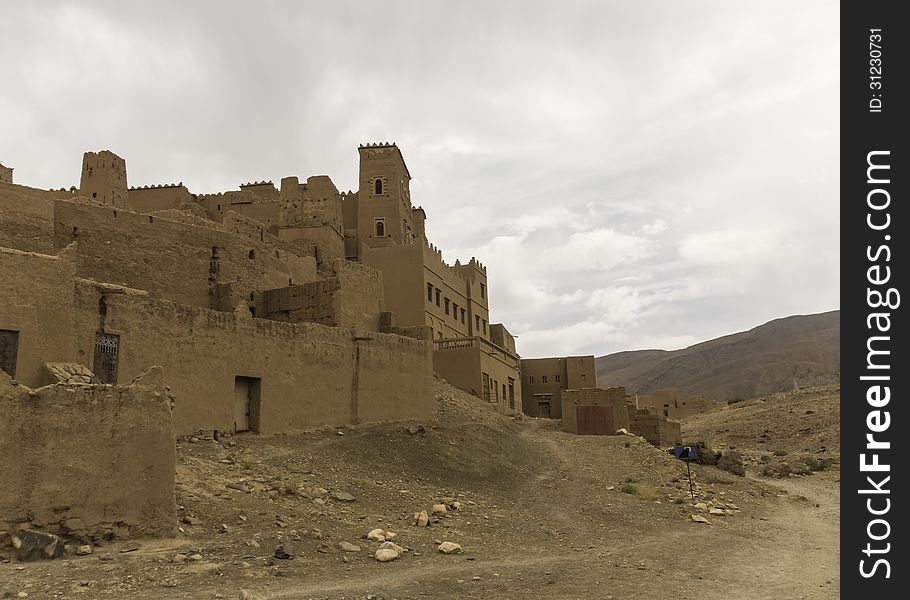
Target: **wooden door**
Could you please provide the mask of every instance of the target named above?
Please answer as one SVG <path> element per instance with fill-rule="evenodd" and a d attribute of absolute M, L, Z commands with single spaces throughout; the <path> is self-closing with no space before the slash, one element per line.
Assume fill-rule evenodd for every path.
<path fill-rule="evenodd" d="M 612 407 L 608 406 L 576 406 L 577 434 L 582 435 L 608 435 L 614 433 Z"/>
<path fill-rule="evenodd" d="M 242 377 L 235 378 L 234 401 L 234 428 L 235 432 L 248 431 L 250 427 L 250 410 L 251 400 L 249 379 Z"/>

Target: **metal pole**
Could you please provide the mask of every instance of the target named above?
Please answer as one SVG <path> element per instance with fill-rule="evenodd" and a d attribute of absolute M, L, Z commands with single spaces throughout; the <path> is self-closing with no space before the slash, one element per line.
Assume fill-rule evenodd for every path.
<path fill-rule="evenodd" d="M 687 466 L 687 470 L 690 486 L 690 491 L 693 502 L 695 501 L 694 490 L 691 477 L 690 462 L 689 460 L 685 461 Z"/>

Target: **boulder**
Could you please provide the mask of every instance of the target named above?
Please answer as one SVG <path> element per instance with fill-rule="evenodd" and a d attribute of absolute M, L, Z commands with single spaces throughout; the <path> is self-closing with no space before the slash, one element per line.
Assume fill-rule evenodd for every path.
<path fill-rule="evenodd" d="M 63 540 L 59 537 L 53 534 L 22 528 L 17 531 L 12 537 L 12 542 L 16 552 L 16 561 L 25 562 L 47 559 L 52 559 L 60 556 L 64 553 L 65 547 Z"/>
<path fill-rule="evenodd" d="M 447 514 L 447 509 L 445 504 L 434 504 L 431 510 L 433 514 L 441 516 Z"/>
<path fill-rule="evenodd" d="M 742 456 L 737 450 L 727 450 L 722 454 L 717 462 L 718 467 L 733 473 L 739 476 L 745 476 L 745 469 Z"/>
<path fill-rule="evenodd" d="M 418 513 L 414 513 L 414 524 L 420 527 L 426 527 L 429 522 L 428 512 L 424 510 Z"/>
<path fill-rule="evenodd" d="M 358 546 L 346 541 L 343 541 L 338 544 L 338 548 L 344 552 L 358 552 L 362 549 Z"/>

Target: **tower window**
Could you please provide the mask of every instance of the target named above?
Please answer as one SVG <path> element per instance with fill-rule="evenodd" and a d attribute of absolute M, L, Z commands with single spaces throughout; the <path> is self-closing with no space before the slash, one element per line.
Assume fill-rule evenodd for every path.
<path fill-rule="evenodd" d="M 439 289 L 435 289 L 435 302 L 436 306 L 440 306 L 440 301 L 441 293 Z"/>
<path fill-rule="evenodd" d="M 386 234 L 385 229 L 385 219 L 377 219 L 375 222 L 375 231 L 376 237 L 385 237 Z"/>
<path fill-rule="evenodd" d="M 444 311 L 446 315 L 450 314 L 450 301 L 447 297 L 444 300 Z"/>
<path fill-rule="evenodd" d="M 480 294 L 482 298 L 485 298 L 486 291 L 486 287 L 484 283 L 480 283 Z"/>
<path fill-rule="evenodd" d="M 383 192 L 383 184 L 381 179 L 377 178 L 374 182 L 374 194 L 377 195 L 381 195 Z"/>
<path fill-rule="evenodd" d="M 428 301 L 432 302 L 433 298 L 433 285 L 428 283 L 427 286 L 427 297 Z"/>

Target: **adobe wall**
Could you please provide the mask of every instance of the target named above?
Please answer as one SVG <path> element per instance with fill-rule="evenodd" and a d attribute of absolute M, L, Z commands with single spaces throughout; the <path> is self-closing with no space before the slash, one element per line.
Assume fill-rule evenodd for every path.
<path fill-rule="evenodd" d="M 539 359 L 521 359 L 520 363 L 523 395 L 522 400 L 524 414 L 538 415 L 538 398 L 533 394 L 550 394 L 550 417 L 555 418 L 562 418 L 562 404 L 560 398 L 560 392 L 566 388 L 565 359 L 561 358 L 543 358 Z M 543 376 L 547 376 L 547 383 L 543 382 Z"/>
<path fill-rule="evenodd" d="M 445 342 L 441 350 L 438 343 L 433 353 L 433 362 L 434 372 L 455 387 L 481 398 L 483 394 L 481 375 L 481 362 L 479 348 L 467 341 L 456 340 L 449 342 Z"/>
<path fill-rule="evenodd" d="M 176 461 L 175 435 L 170 405 L 159 369 L 128 386 L 56 384 L 35 390 L 12 384 L 7 376 L 0 374 L 0 469 L 0 522 L 14 528 L 23 523 L 38 524 L 50 532 L 74 537 L 84 542 L 114 537 L 124 538 L 174 536 L 176 521 L 174 489 Z"/>
<path fill-rule="evenodd" d="M 623 427 L 629 431 L 630 423 L 626 400 L 625 388 L 620 387 L 607 388 L 609 389 L 592 388 L 563 390 L 560 397 L 562 420 L 561 426 L 563 431 L 577 434 L 577 416 L 576 407 L 581 406 L 607 406 L 612 408 L 613 431 L 607 432 L 610 436 Z"/>
<path fill-rule="evenodd" d="M 243 233 L 239 219 L 229 218 L 223 230 L 180 223 L 149 215 L 74 202 L 56 200 L 54 229 L 55 247 L 59 249 L 74 241 L 78 241 L 77 276 L 146 290 L 152 295 L 183 304 L 202 307 L 219 307 L 214 291 L 217 283 L 234 282 L 232 288 L 239 298 L 247 298 L 254 291 L 275 288 L 312 280 L 317 276 L 313 257 L 300 257 L 275 246 L 262 235 Z M 256 229 L 247 223 L 246 229 Z"/>
<path fill-rule="evenodd" d="M 378 333 L 363 341 L 356 341 L 348 330 L 307 323 L 294 324 L 255 318 L 239 318 L 232 314 L 179 305 L 129 289 L 121 293 L 105 293 L 105 286 L 77 279 L 76 296 L 77 347 L 86 352 L 93 348 L 95 332 L 100 328 L 99 301 L 103 294 L 106 300 L 105 332 L 120 335 L 119 381 L 127 381 L 152 365 L 161 365 L 176 398 L 174 417 L 178 435 L 199 430 L 233 430 L 233 405 L 235 376 L 260 378 L 261 412 L 258 429 L 262 433 L 284 432 L 377 419 L 409 418 L 428 419 L 435 410 L 432 388 L 431 352 L 429 342 Z"/>
<path fill-rule="evenodd" d="M 0 183 L 13 183 L 13 168 L 7 167 L 1 164 L 0 165 Z"/>
<path fill-rule="evenodd" d="M 495 403 L 498 411 L 504 414 L 522 415 L 521 382 L 516 363 L 492 353 L 492 348 L 484 348 L 481 341 L 471 338 L 465 339 L 438 340 L 434 343 L 433 362 L 434 372 L 452 385 L 476 396 L 484 401 Z M 484 394 L 483 377 L 485 373 L 489 382 L 488 395 Z M 510 402 L 509 391 L 509 378 L 513 383 L 514 400 Z M 505 396 L 502 392 L 505 384 Z"/>
<path fill-rule="evenodd" d="M 361 247 L 361 263 L 381 272 L 384 284 L 384 309 L 394 313 L 396 324 L 402 327 L 427 325 L 424 310 L 425 287 L 423 281 L 423 266 L 421 249 L 418 244 L 380 248 Z"/>
<path fill-rule="evenodd" d="M 129 204 L 133 211 L 145 213 L 173 209 L 181 209 L 188 204 L 196 203 L 194 197 L 184 185 L 180 184 L 159 185 L 128 188 L 128 194 Z"/>
<path fill-rule="evenodd" d="M 50 254 L 54 252 L 54 216 L 53 192 L 9 183 L 0 182 L 0 247 Z"/>
<path fill-rule="evenodd" d="M 18 346 L 15 375 L 18 382 L 35 388 L 46 383 L 42 367 L 45 362 L 70 362 L 76 357 L 73 336 L 74 318 L 73 303 L 75 263 L 75 248 L 66 248 L 57 257 L 0 248 L 0 330 L 18 331 Z"/>
<path fill-rule="evenodd" d="M 570 356 L 565 358 L 566 380 L 566 387 L 570 389 L 577 388 L 592 388 L 597 387 L 596 377 L 595 360 L 593 355 L 585 356 Z"/>

